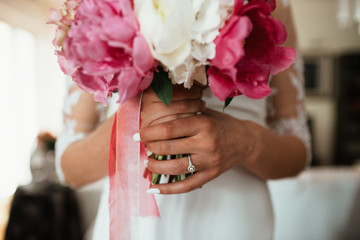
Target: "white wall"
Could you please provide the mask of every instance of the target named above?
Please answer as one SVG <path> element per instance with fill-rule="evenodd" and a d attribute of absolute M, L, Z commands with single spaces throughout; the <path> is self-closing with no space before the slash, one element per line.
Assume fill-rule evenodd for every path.
<path fill-rule="evenodd" d="M 332 93 L 318 96 L 312 96 L 307 98 L 307 110 L 314 120 L 314 134 L 315 152 L 322 164 L 329 164 L 333 159 L 333 150 L 335 139 L 335 119 L 337 112 L 335 102 L 334 94 L 332 90 L 334 85 L 333 67 L 331 64 L 331 58 L 343 53 L 355 51 L 360 52 L 360 37 L 358 33 L 358 26 L 354 23 L 349 29 L 340 29 L 338 25 L 336 17 L 338 4 L 338 0 L 291 0 L 292 4 L 295 23 L 297 28 L 300 48 L 305 56 L 318 56 L 321 60 L 321 76 L 320 81 L 323 87 L 323 92 Z"/>
<path fill-rule="evenodd" d="M 338 53 L 356 50 L 360 50 L 360 38 L 358 34 L 358 26 L 354 23 L 350 28 L 342 30 L 338 26 L 337 20 L 336 18 L 338 6 L 338 0 L 290 0 L 293 5 L 293 11 L 295 22 L 298 32 L 298 36 L 301 49 L 307 54 L 312 54 L 322 53 L 320 54 Z"/>
<path fill-rule="evenodd" d="M 336 123 L 335 120 L 335 116 L 336 112 L 335 103 L 333 99 L 326 97 L 307 97 L 307 110 L 309 114 L 313 119 L 314 135 L 314 139 L 315 153 L 318 158 L 322 164 L 331 164 L 333 157 L 333 148 L 335 139 L 334 138 L 334 128 Z"/>
<path fill-rule="evenodd" d="M 51 42 L 54 35 L 54 26 L 47 25 L 46 22 L 49 17 L 49 8 L 41 5 L 34 4 L 34 1 L 22 0 L 0 0 L 0 21 L 7 24 L 2 24 L 4 32 L 15 32 L 14 39 L 18 41 L 27 41 L 22 46 L 15 42 L 7 41 L 3 38 L 1 39 L 4 44 L 1 51 L 2 55 L 0 68 L 2 75 L 0 75 L 1 90 L 7 93 L 0 96 L 0 107 L 1 111 L 0 124 L 1 133 L 0 138 L 0 200 L 13 192 L 19 184 L 26 184 L 31 178 L 29 167 L 30 154 L 38 133 L 45 130 L 57 134 L 62 126 L 62 118 L 61 111 L 62 99 L 65 93 L 65 84 L 64 77 L 58 67 Z M 4 56 L 10 56 L 6 60 Z"/>
<path fill-rule="evenodd" d="M 0 20 L 9 24 L 15 27 L 24 29 L 34 34 L 36 38 L 36 86 L 38 110 L 35 114 L 38 116 L 38 126 L 40 130 L 48 130 L 56 134 L 59 132 L 62 122 L 60 109 L 62 104 L 62 97 L 65 93 L 63 75 L 58 66 L 56 58 L 54 54 L 54 49 L 51 43 L 54 36 L 55 25 L 47 25 L 46 22 L 50 15 L 49 6 L 45 5 L 36 4 L 32 1 L 24 0 L 1 0 L 0 5 Z"/>

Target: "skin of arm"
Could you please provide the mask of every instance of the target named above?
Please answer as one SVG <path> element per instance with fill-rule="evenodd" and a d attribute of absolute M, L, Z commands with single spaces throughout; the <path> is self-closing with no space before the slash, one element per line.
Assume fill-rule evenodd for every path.
<path fill-rule="evenodd" d="M 111 129 L 114 117 L 114 115 L 106 120 L 82 140 L 72 143 L 64 152 L 61 159 L 61 166 L 67 183 L 76 188 L 80 187 L 105 177 L 108 173 L 108 165 L 110 142 Z"/>
<path fill-rule="evenodd" d="M 74 127 L 75 128 L 69 131 L 78 134 L 85 134 L 85 137 L 68 145 L 62 154 L 60 160 L 60 165 L 66 182 L 71 186 L 77 188 L 100 179 L 108 174 L 108 163 L 111 128 L 114 117 L 114 115 L 101 123 L 98 122 L 100 118 L 97 104 L 93 99 L 93 95 L 84 92 L 75 84 L 69 89 L 68 98 L 71 99 L 74 93 L 76 95 L 80 93 L 78 100 L 65 106 L 71 107 L 71 111 L 66 111 L 64 116 L 65 122 L 71 121 L 70 122 L 75 123 Z"/>
<path fill-rule="evenodd" d="M 84 124 L 78 124 L 76 131 L 87 133 L 86 137 L 69 145 L 64 152 L 61 158 L 61 166 L 66 182 L 73 187 L 78 188 L 102 178 L 108 175 L 108 165 L 111 129 L 113 124 L 114 116 L 107 119 L 98 126 L 98 118 L 97 113 L 93 110 L 95 103 L 91 94 L 83 93 L 77 105 L 73 107 L 73 113 L 71 117 Z M 205 103 L 201 100 L 202 94 L 202 89 L 198 88 L 194 88 L 190 91 L 182 88 L 174 87 L 175 90 L 172 97 L 173 101 L 171 108 L 167 108 L 157 97 L 151 89 L 145 91 L 143 98 L 143 102 L 147 101 L 157 108 L 154 112 L 152 107 L 140 113 L 143 119 L 142 123 L 149 124 L 148 119 L 153 124 L 174 119 L 192 114 L 196 112 L 204 111 L 205 107 Z M 157 99 L 152 103 L 151 99 Z M 73 91 L 78 89 L 76 86 Z M 176 100 L 183 99 L 179 101 Z M 168 111 L 163 110 L 168 109 Z"/>

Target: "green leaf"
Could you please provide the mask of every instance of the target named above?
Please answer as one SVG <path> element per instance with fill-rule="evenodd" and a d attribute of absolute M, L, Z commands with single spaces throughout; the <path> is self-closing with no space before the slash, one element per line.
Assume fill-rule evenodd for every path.
<path fill-rule="evenodd" d="M 159 70 L 154 72 L 154 77 L 151 86 L 155 92 L 162 102 L 169 106 L 171 101 L 172 93 L 172 84 L 167 72 L 166 73 L 163 69 L 159 67 L 158 69 Z"/>
<path fill-rule="evenodd" d="M 224 111 L 226 107 L 230 104 L 233 99 L 233 97 L 229 97 L 225 100 L 223 110 Z"/>

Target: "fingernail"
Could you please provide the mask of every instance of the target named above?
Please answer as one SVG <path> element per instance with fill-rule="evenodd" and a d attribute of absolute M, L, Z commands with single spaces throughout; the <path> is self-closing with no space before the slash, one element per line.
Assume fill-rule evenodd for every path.
<path fill-rule="evenodd" d="M 149 162 L 149 161 L 150 160 L 146 159 L 142 162 L 144 162 L 144 165 L 147 169 Z"/>
<path fill-rule="evenodd" d="M 151 156 L 153 154 L 150 150 L 146 149 L 147 155 L 147 156 Z"/>
<path fill-rule="evenodd" d="M 140 134 L 139 133 L 135 133 L 133 136 L 133 140 L 137 142 L 138 142 L 142 139 L 140 139 Z"/>
<path fill-rule="evenodd" d="M 160 190 L 156 188 L 151 188 L 147 190 L 147 193 L 150 194 L 160 194 Z"/>

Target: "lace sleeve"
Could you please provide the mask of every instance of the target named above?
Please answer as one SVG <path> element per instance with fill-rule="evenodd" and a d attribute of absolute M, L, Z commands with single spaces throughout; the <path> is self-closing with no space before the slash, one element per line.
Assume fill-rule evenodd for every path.
<path fill-rule="evenodd" d="M 89 133 L 96 128 L 98 124 L 104 120 L 106 115 L 106 110 L 101 104 L 93 102 L 93 96 L 84 92 L 80 89 L 77 86 L 71 79 L 67 79 L 67 94 L 64 101 L 63 108 L 63 115 L 64 119 L 63 124 L 63 128 L 57 139 L 56 146 L 56 169 L 60 180 L 64 183 L 64 176 L 60 164 L 61 158 L 64 152 L 69 145 L 76 141 L 83 139 Z"/>
<path fill-rule="evenodd" d="M 267 116 L 268 126 L 274 131 L 283 135 L 290 135 L 298 137 L 304 144 L 307 154 L 307 161 L 310 162 L 311 158 L 311 147 L 310 136 L 307 125 L 307 117 L 305 109 L 304 73 L 302 57 L 297 50 L 297 57 L 290 68 L 273 77 L 270 84 L 273 91 L 267 100 L 267 106 L 268 112 Z M 288 1 L 279 1 L 277 12 L 275 13 L 275 17 L 281 19 L 284 23 L 288 32 L 288 39 L 285 45 L 293 47 L 298 50 L 295 30 L 292 20 L 290 5 Z"/>

